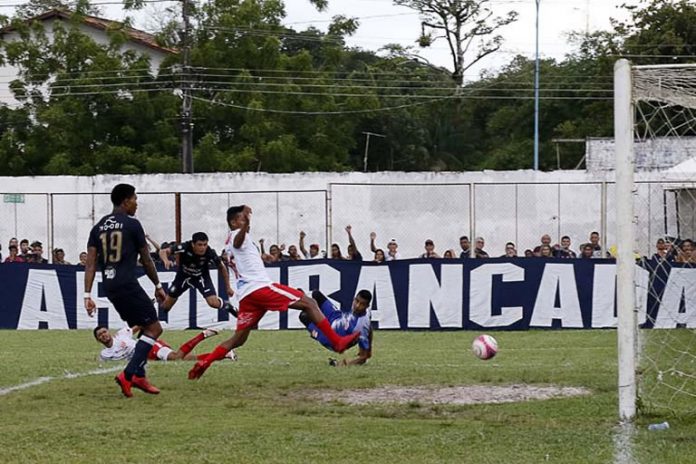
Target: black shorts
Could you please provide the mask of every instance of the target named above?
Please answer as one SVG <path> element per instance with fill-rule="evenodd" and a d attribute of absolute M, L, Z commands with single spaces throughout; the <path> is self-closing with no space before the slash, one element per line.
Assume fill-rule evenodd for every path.
<path fill-rule="evenodd" d="M 174 280 L 169 285 L 167 294 L 173 298 L 178 298 L 186 291 L 190 288 L 195 288 L 206 298 L 212 296 L 216 296 L 215 288 L 209 274 L 204 274 L 198 277 L 190 276 L 182 272 L 177 272 Z"/>
<path fill-rule="evenodd" d="M 107 296 L 122 319 L 128 323 L 129 327 L 136 325 L 144 327 L 159 320 L 153 301 L 147 294 L 137 281 L 135 282 L 126 284 L 114 289 L 107 291 Z"/>

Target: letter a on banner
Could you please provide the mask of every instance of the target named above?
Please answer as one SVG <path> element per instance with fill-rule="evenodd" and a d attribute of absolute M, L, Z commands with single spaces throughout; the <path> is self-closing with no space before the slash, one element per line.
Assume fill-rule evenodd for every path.
<path fill-rule="evenodd" d="M 692 328 L 696 327 L 696 269 L 680 268 L 672 267 L 668 279 L 654 325 L 654 328 L 675 328 L 679 324 L 686 324 L 687 328 Z M 685 312 L 680 313 L 680 308 L 683 300 Z"/>
<path fill-rule="evenodd" d="M 563 328 L 582 328 L 583 324 L 573 264 L 546 264 L 544 269 L 532 315 L 530 326 L 537 327 L 552 327 L 552 321 L 556 319 L 560 320 Z M 555 306 L 557 291 L 560 307 Z"/>
<path fill-rule="evenodd" d="M 49 329 L 69 329 L 63 298 L 56 271 L 49 270 L 29 269 L 22 306 L 17 329 L 38 329 L 41 322 L 45 322 Z M 45 301 L 46 312 L 41 310 L 42 300 Z"/>
<path fill-rule="evenodd" d="M 441 282 L 439 282 L 431 264 L 419 264 L 410 266 L 408 310 L 408 326 L 414 328 L 430 328 L 430 311 L 431 305 L 440 326 L 444 328 L 462 328 L 463 272 L 463 265 L 441 265 Z"/>

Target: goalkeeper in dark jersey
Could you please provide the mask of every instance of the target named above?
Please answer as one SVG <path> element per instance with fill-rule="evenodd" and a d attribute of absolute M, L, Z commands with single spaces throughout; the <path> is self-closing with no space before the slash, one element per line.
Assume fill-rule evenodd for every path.
<path fill-rule="evenodd" d="M 225 303 L 217 294 L 216 290 L 211 278 L 209 270 L 212 265 L 218 269 L 225 281 L 228 298 L 231 298 L 234 292 L 229 283 L 229 277 L 227 268 L 213 249 L 208 246 L 208 236 L 202 232 L 195 232 L 190 241 L 179 244 L 174 243 L 162 248 L 159 253 L 167 270 L 173 265 L 169 259 L 170 255 L 176 255 L 179 259 L 178 269 L 175 278 L 169 286 L 166 299 L 159 307 L 168 312 L 183 293 L 189 289 L 194 288 L 202 294 L 211 308 L 218 309 L 224 309 L 236 316 L 236 311 L 229 302 Z"/>

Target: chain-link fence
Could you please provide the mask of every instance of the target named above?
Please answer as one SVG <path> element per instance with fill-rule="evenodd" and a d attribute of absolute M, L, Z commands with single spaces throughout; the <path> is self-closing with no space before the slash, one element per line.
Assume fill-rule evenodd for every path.
<path fill-rule="evenodd" d="M 247 204 L 253 207 L 253 237 L 265 240 L 267 247 L 273 244 L 298 244 L 300 231 L 306 232 L 306 247 L 315 242 L 328 251 L 331 243 L 339 244 L 344 255 L 348 240 L 345 227 L 350 224 L 358 249 L 366 260 L 371 259 L 370 232 L 377 233 L 376 246 L 385 250 L 390 239 L 396 239 L 402 258 L 417 257 L 424 252 L 424 241 L 430 238 L 441 256 L 448 248 L 460 253 L 459 238 L 464 235 L 471 239 L 481 235 L 485 240 L 485 249 L 492 257 L 504 255 L 506 241 L 514 242 L 520 255 L 538 245 L 543 234 L 551 235 L 553 245 L 566 235 L 571 237 L 573 251 L 588 240 L 590 232 L 597 230 L 608 247 L 616 243 L 614 232 L 614 184 L 603 182 L 554 183 L 500 183 L 435 184 L 330 184 L 327 190 L 219 192 L 173 192 L 139 193 L 137 216 L 152 239 L 158 243 L 179 238 L 186 240 L 196 231 L 205 231 L 210 237 L 212 246 L 219 249 L 227 236 L 225 212 L 230 205 Z M 89 231 L 93 224 L 112 209 L 108 194 L 18 194 L 6 193 L 0 206 L 0 240 L 5 248 L 11 236 L 44 242 L 44 257 L 50 258 L 52 249 L 63 248 L 68 261 L 77 262 L 80 251 L 85 249 Z M 692 238 L 696 232 L 696 215 L 688 213 L 696 209 L 684 204 L 695 196 L 691 193 L 696 185 L 638 182 L 636 186 L 636 222 L 641 225 L 635 246 L 640 254 L 651 254 L 656 239 L 666 235 Z"/>

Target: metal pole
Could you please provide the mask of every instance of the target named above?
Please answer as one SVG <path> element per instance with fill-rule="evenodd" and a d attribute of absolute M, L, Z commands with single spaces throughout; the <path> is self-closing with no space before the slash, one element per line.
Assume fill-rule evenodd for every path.
<path fill-rule="evenodd" d="M 181 204 L 181 194 L 177 192 L 175 195 L 175 239 L 177 243 L 182 243 L 182 227 Z"/>
<path fill-rule="evenodd" d="M 369 149 L 369 144 L 370 136 L 374 136 L 383 138 L 387 137 L 385 135 L 371 132 L 364 131 L 366 132 L 361 132 L 366 135 L 366 140 L 364 154 L 363 164 L 364 172 L 367 172 L 368 157 Z"/>
<path fill-rule="evenodd" d="M 534 170 L 539 170 L 539 76 L 540 72 L 539 47 L 539 13 L 541 0 L 535 0 L 536 6 L 536 24 L 535 28 L 536 34 L 535 59 L 535 72 L 534 95 Z"/>
<path fill-rule="evenodd" d="M 190 64 L 190 27 L 189 14 L 190 0 L 183 0 L 182 6 L 182 10 L 184 29 L 182 33 L 182 80 L 181 84 L 182 90 L 181 136 L 182 173 L 193 173 L 193 147 L 192 132 L 193 128 L 192 119 L 192 109 L 191 84 L 189 72 Z"/>

